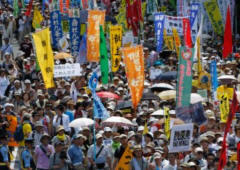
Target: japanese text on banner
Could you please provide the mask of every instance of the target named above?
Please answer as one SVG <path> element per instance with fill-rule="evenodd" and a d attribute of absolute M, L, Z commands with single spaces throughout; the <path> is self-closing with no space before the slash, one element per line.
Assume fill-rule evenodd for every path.
<path fill-rule="evenodd" d="M 32 34 L 35 46 L 37 58 L 41 71 L 45 85 L 46 88 L 50 88 L 54 87 L 53 75 L 54 63 L 53 54 L 50 41 L 50 33 L 49 28 L 46 28 L 36 33 Z"/>
<path fill-rule="evenodd" d="M 91 62 L 97 62 L 99 61 L 100 51 L 99 47 L 100 43 L 100 25 L 104 26 L 105 16 L 105 11 L 93 10 L 89 10 L 88 13 L 88 20 L 87 37 L 87 60 Z"/>
<path fill-rule="evenodd" d="M 212 25 L 214 32 L 219 35 L 223 35 L 223 27 L 224 29 L 222 17 L 216 1 L 217 0 L 209 0 L 203 3 Z"/>
<path fill-rule="evenodd" d="M 61 22 L 61 18 L 60 11 L 58 10 L 54 10 L 56 11 L 52 11 L 50 14 L 50 19 L 51 27 L 50 25 L 52 38 L 53 47 L 56 48 L 57 48 L 58 43 L 61 38 L 62 38 L 63 34 Z"/>
<path fill-rule="evenodd" d="M 72 17 L 74 18 L 69 18 L 70 32 L 69 30 L 70 34 L 70 38 L 71 54 L 75 57 L 77 57 L 79 53 L 80 39 L 80 18 Z"/>
<path fill-rule="evenodd" d="M 157 52 L 160 52 L 162 49 L 163 39 L 163 35 L 164 25 L 165 17 L 164 13 L 155 13 L 154 17 L 155 33 L 157 44 Z"/>
<path fill-rule="evenodd" d="M 114 72 L 118 71 L 120 64 L 121 60 L 120 49 L 122 45 L 122 26 L 118 25 L 111 25 L 110 28 L 110 43 L 111 55 L 112 59 L 111 57 L 112 62 L 111 60 L 112 66 L 112 72 Z"/>
<path fill-rule="evenodd" d="M 225 94 L 221 95 L 220 100 L 220 106 L 219 104 L 221 115 L 221 122 L 226 123 L 227 121 L 228 116 L 229 112 L 229 100 L 228 95 L 227 93 L 223 93 Z"/>
<path fill-rule="evenodd" d="M 126 47 L 122 49 L 123 54 L 124 58 L 124 62 L 126 66 L 125 68 L 127 77 L 128 79 L 128 84 L 131 92 L 131 96 L 132 100 L 133 108 L 136 109 L 138 104 L 141 99 L 144 86 L 144 72 L 143 47 L 140 45 L 133 47 Z"/>

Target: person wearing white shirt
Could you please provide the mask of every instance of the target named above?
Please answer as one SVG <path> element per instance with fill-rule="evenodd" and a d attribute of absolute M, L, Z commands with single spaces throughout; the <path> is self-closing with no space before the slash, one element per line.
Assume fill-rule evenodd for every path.
<path fill-rule="evenodd" d="M 178 168 L 177 164 L 176 163 L 176 157 L 175 153 L 169 153 L 168 156 L 169 164 L 164 166 L 163 169 L 164 170 L 177 170 Z"/>
<path fill-rule="evenodd" d="M 57 129 L 59 125 L 62 125 L 67 133 L 70 133 L 69 120 L 69 116 L 68 116 L 62 113 L 64 113 L 64 106 L 60 104 L 57 108 L 56 111 L 57 114 L 54 116 L 53 121 L 53 126 L 55 130 Z"/>

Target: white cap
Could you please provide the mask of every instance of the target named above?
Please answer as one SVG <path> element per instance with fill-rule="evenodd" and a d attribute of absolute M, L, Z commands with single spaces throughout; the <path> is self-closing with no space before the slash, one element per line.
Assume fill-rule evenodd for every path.
<path fill-rule="evenodd" d="M 203 152 L 203 149 L 201 147 L 197 147 L 195 150 L 196 154 L 198 152 Z"/>
<path fill-rule="evenodd" d="M 222 142 L 223 142 L 223 137 L 219 137 L 217 140 L 217 143 Z"/>
<path fill-rule="evenodd" d="M 26 84 L 31 84 L 31 81 L 28 79 L 27 79 L 23 82 Z"/>
<path fill-rule="evenodd" d="M 105 127 L 104 130 L 104 132 L 112 132 L 112 129 L 109 127 Z"/>
<path fill-rule="evenodd" d="M 139 126 L 138 129 L 138 131 L 143 131 L 144 130 L 144 126 Z"/>
<path fill-rule="evenodd" d="M 101 134 L 97 134 L 96 137 L 96 139 L 102 138 L 102 135 Z"/>

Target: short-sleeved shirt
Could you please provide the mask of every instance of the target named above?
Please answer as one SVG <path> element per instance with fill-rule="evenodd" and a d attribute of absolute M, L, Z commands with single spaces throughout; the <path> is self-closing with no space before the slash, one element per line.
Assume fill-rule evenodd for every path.
<path fill-rule="evenodd" d="M 2 145 L 0 148 L 0 152 L 3 158 L 4 163 L 5 162 L 9 162 L 8 153 L 8 149 L 6 145 Z"/>
<path fill-rule="evenodd" d="M 95 163 L 106 163 L 107 157 L 111 157 L 111 155 L 109 147 L 104 146 L 101 152 L 97 158 Z M 92 158 L 93 160 L 94 156 L 94 145 L 91 145 L 88 151 L 87 156 L 88 158 Z M 96 154 L 97 154 L 101 147 L 96 146 Z"/>
<path fill-rule="evenodd" d="M 73 165 L 80 164 L 83 162 L 83 153 L 81 147 L 79 147 L 73 144 L 74 145 L 71 145 L 68 151 L 68 154 L 70 158 Z"/>
<path fill-rule="evenodd" d="M 35 150 L 35 154 L 37 157 L 37 168 L 42 169 L 49 169 L 49 161 L 50 155 L 54 153 L 54 147 L 51 145 L 47 145 L 49 146 L 45 147 L 42 146 L 45 150 L 49 156 L 47 156 L 41 148 L 40 146 L 42 145 L 38 145 Z"/>
<path fill-rule="evenodd" d="M 32 156 L 30 152 L 26 149 L 24 149 L 21 155 L 22 160 L 22 164 L 24 165 L 21 165 L 25 168 L 30 168 L 31 166 L 31 162 Z"/>

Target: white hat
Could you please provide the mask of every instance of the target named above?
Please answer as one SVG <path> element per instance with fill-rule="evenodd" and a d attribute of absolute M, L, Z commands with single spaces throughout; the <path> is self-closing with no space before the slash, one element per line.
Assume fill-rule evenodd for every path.
<path fill-rule="evenodd" d="M 222 142 L 223 142 L 223 137 L 219 137 L 217 140 L 217 143 Z"/>
<path fill-rule="evenodd" d="M 9 107 L 13 107 L 15 106 L 11 103 L 6 103 L 4 106 L 4 108 Z"/>
<path fill-rule="evenodd" d="M 138 129 L 138 131 L 143 131 L 144 130 L 144 126 L 139 126 Z"/>
<path fill-rule="evenodd" d="M 31 84 L 31 81 L 28 79 L 27 79 L 23 82 L 26 84 Z"/>
<path fill-rule="evenodd" d="M 197 147 L 195 150 L 196 154 L 198 152 L 203 152 L 203 149 L 201 147 Z"/>
<path fill-rule="evenodd" d="M 112 129 L 109 127 L 105 127 L 104 130 L 104 132 L 112 132 Z"/>
<path fill-rule="evenodd" d="M 96 136 L 96 140 L 97 139 L 104 137 L 100 134 L 97 134 Z"/>

